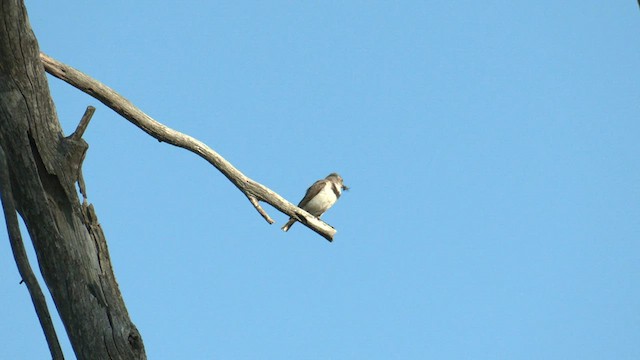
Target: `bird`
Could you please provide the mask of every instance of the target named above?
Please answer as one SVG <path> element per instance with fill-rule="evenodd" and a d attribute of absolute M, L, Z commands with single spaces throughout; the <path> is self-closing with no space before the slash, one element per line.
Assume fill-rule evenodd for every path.
<path fill-rule="evenodd" d="M 298 206 L 308 212 L 312 215 L 318 218 L 330 208 L 334 205 L 337 200 L 341 195 L 343 190 L 350 190 L 347 186 L 344 185 L 342 177 L 336 173 L 331 173 L 326 178 L 318 180 L 308 188 L 303 198 L 299 203 Z M 285 225 L 281 229 L 286 232 L 296 221 L 292 216 Z"/>

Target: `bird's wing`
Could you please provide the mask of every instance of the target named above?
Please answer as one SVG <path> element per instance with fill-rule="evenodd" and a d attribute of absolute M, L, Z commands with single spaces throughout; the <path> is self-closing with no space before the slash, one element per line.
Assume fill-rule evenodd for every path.
<path fill-rule="evenodd" d="M 307 205 L 308 202 L 312 199 L 325 187 L 328 180 L 324 179 L 323 179 L 316 181 L 312 186 L 308 188 L 305 195 L 298 205 L 298 207 L 303 208 Z"/>

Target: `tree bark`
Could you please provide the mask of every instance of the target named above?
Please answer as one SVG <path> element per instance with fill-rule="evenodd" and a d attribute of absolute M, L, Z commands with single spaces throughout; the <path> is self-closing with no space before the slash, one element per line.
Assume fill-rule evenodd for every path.
<path fill-rule="evenodd" d="M 47 80 L 39 55 L 38 44 L 29 24 L 24 4 L 18 0 L 0 1 L 0 143 L 5 153 L 15 207 L 25 223 L 34 246 L 41 272 L 59 313 L 78 359 L 146 359 L 142 338 L 130 319 L 113 273 L 105 238 L 92 205 L 80 201 L 75 185 L 81 175 L 81 167 L 88 144 L 76 136 L 64 137 L 49 93 Z"/>

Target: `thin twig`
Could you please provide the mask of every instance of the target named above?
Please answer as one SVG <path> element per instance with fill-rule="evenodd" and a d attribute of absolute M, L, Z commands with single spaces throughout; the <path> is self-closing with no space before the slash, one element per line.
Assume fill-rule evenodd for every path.
<path fill-rule="evenodd" d="M 300 222 L 331 242 L 336 232 L 334 228 L 305 211 L 292 204 L 270 189 L 246 176 L 220 155 L 202 142 L 190 136 L 174 130 L 158 122 L 143 112 L 128 100 L 107 86 L 81 72 L 46 55 L 41 52 L 40 57 L 44 65 L 46 72 L 64 81 L 95 98 L 159 141 L 168 143 L 195 153 L 213 165 L 241 191 L 245 194 L 255 208 L 267 222 L 272 223 L 271 219 L 262 208 L 258 201 L 266 202 L 285 214 L 301 220 Z"/>
<path fill-rule="evenodd" d="M 22 279 L 20 283 L 24 282 L 30 295 L 47 342 L 51 355 L 54 360 L 63 360 L 64 356 L 47 306 L 46 301 L 37 279 L 30 265 L 21 234 L 12 189 L 7 161 L 2 147 L 0 147 L 0 196 L 2 200 L 3 210 L 13 254 L 19 272 Z"/>
<path fill-rule="evenodd" d="M 248 198 L 253 205 L 256 209 L 269 224 L 273 224 L 274 220 L 268 215 L 260 205 L 257 198 L 253 196 L 248 196 Z"/>

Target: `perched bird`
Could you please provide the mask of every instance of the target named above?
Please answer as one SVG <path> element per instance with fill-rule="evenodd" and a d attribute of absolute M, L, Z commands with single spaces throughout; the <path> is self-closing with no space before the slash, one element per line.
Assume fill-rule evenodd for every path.
<path fill-rule="evenodd" d="M 333 206 L 342 193 L 342 190 L 348 190 L 349 188 L 343 184 L 343 180 L 341 176 L 336 173 L 332 173 L 325 178 L 317 181 L 307 190 L 305 195 L 298 205 L 298 206 L 318 218 L 332 206 Z M 296 221 L 294 218 L 290 218 L 288 222 L 281 229 L 286 232 Z"/>

